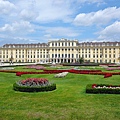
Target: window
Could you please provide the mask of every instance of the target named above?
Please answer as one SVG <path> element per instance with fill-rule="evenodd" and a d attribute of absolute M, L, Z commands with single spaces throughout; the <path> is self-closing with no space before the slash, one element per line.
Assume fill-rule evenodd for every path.
<path fill-rule="evenodd" d="M 70 47 L 70 43 L 69 41 L 69 45 Z"/>
<path fill-rule="evenodd" d="M 57 43 L 55 43 L 55 46 L 57 46 Z"/>
<path fill-rule="evenodd" d="M 65 46 L 67 46 L 67 42 L 65 42 Z"/>
<path fill-rule="evenodd" d="M 72 47 L 74 45 L 73 41 L 72 43 Z"/>
<path fill-rule="evenodd" d="M 65 57 L 67 57 L 67 54 L 65 54 Z"/>

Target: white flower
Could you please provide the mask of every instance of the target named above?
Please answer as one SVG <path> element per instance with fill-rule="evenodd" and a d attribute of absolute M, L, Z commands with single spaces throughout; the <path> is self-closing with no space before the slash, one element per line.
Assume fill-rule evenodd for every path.
<path fill-rule="evenodd" d="M 68 73 L 69 72 L 61 72 L 63 73 L 56 74 L 55 77 L 62 78 L 60 77 L 65 77 Z"/>

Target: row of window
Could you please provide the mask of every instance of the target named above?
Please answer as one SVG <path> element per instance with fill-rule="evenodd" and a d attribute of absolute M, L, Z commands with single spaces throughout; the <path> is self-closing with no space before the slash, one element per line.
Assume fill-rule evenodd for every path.
<path fill-rule="evenodd" d="M 106 49 L 99 48 L 101 49 L 95 48 L 93 49 L 89 48 L 85 49 L 81 48 L 83 49 L 77 49 L 77 51 L 100 51 L 104 50 L 110 52 L 110 51 L 114 51 L 117 49 L 115 48 L 104 48 Z M 24 51 L 29 52 L 36 52 L 36 50 L 28 50 L 26 51 L 25 49 L 21 50 L 17 50 L 16 48 L 16 52 L 26 52 Z M 59 50 L 58 51 L 62 50 L 63 52 L 63 50 L 67 51 L 68 50 L 68 51 L 72 50 L 73 52 L 74 48 L 70 49 L 66 49 L 67 48 L 64 49 L 52 49 L 52 51 L 56 50 L 55 51 Z M 13 50 L 10 51 L 9 50 L 5 50 L 0 50 L 0 54 L 2 54 L 2 51 L 3 51 L 4 54 L 5 52 L 8 53 L 8 51 L 9 51 L 10 54 L 10 52 L 13 53 Z M 42 51 L 40 52 L 44 51 L 48 52 L 48 48 L 47 50 L 45 49 L 37 49 L 37 51 Z M 120 49 L 119 47 L 119 51 L 120 53 Z"/>
<path fill-rule="evenodd" d="M 110 53 L 109 55 L 107 54 L 106 53 L 104 57 L 102 54 L 98 55 L 97 53 L 97 55 L 93 54 L 94 55 L 86 54 L 82 54 L 82 57 L 85 58 L 93 58 L 91 57 L 96 58 L 103 58 L 101 57 L 110 58 L 115 58 L 117 56 L 115 54 L 111 55 Z M 75 56 L 75 54 L 52 54 L 52 58 L 61 58 L 59 57 L 65 58 L 63 57 L 68 58 L 74 58 Z M 78 58 L 79 57 L 80 59 L 80 55 L 76 54 L 76 58 Z"/>
<path fill-rule="evenodd" d="M 60 43 L 56 42 L 54 43 L 52 43 L 53 48 L 54 47 L 65 46 L 74 46 L 74 42 L 58 42 Z"/>
<path fill-rule="evenodd" d="M 106 54 L 103 56 L 102 54 L 98 55 L 92 54 L 94 55 L 86 54 L 82 54 L 82 56 L 81 57 L 86 58 L 93 58 L 91 57 L 96 58 L 103 58 L 101 57 L 106 58 L 116 58 L 116 55 L 115 54 L 111 55 L 112 54 Z M 45 55 L 40 54 L 42 55 L 28 55 L 25 57 L 25 55 L 16 55 L 16 58 L 26 58 L 26 57 L 29 58 L 47 58 L 50 56 L 48 55 L 43 54 Z M 52 58 L 61 58 L 59 57 L 64 58 L 74 58 L 75 56 L 75 54 L 52 54 Z M 0 58 L 9 58 L 12 56 L 4 55 L 0 55 Z M 80 58 L 80 57 L 80 55 L 76 54 L 76 58 Z"/>

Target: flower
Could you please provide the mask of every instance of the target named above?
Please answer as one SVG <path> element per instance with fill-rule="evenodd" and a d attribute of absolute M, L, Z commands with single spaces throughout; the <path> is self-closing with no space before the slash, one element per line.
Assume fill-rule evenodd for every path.
<path fill-rule="evenodd" d="M 100 85 L 94 84 L 93 83 L 92 88 L 99 89 L 120 89 L 120 86 L 118 85 Z"/>
<path fill-rule="evenodd" d="M 34 85 L 40 86 L 47 85 L 49 83 L 47 79 L 43 78 L 27 78 L 27 79 L 19 81 L 19 84 L 21 85 L 34 86 L 32 85 L 36 86 Z"/>
<path fill-rule="evenodd" d="M 93 84 L 92 87 L 92 88 L 96 88 L 97 84 Z"/>

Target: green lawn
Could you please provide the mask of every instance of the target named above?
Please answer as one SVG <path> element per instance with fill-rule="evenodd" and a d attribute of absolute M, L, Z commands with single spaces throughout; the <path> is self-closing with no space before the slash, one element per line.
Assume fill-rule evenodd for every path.
<path fill-rule="evenodd" d="M 87 94 L 85 93 L 85 89 L 87 84 L 97 83 L 106 84 L 120 84 L 120 76 L 118 75 L 112 75 L 114 76 L 108 78 L 104 78 L 104 76 L 100 75 L 88 75 L 74 74 L 70 73 L 64 78 L 56 78 L 55 79 L 54 74 L 45 75 L 47 74 L 22 75 L 21 77 L 16 76 L 15 73 L 2 73 L 1 71 L 0 76 L 0 120 L 119 120 L 120 118 L 120 95 L 112 94 Z M 30 93 L 14 91 L 12 88 L 14 82 L 28 78 L 28 77 L 35 78 L 46 78 L 51 82 L 52 82 L 56 83 L 57 89 L 53 91 L 47 92 Z M 16 69 L 22 71 L 22 67 L 17 67 Z"/>

